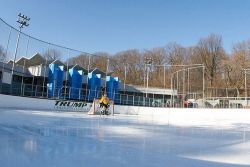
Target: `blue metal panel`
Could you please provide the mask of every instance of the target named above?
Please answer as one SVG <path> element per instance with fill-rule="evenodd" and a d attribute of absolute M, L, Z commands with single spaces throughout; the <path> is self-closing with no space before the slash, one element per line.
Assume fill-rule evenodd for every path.
<path fill-rule="evenodd" d="M 55 65 L 56 64 L 51 64 L 49 65 L 48 80 L 47 87 L 48 91 L 47 89 L 48 97 L 49 98 L 53 97 L 54 87 L 54 77 L 55 79 L 54 75 L 55 69 L 54 71 Z"/>
<path fill-rule="evenodd" d="M 101 74 L 96 74 L 95 83 L 95 93 L 96 91 L 95 96 L 96 98 L 100 98 L 101 96 Z"/>
<path fill-rule="evenodd" d="M 93 100 L 95 98 L 100 98 L 101 94 L 101 76 L 100 74 L 90 73 L 88 75 L 88 100 Z"/>
<path fill-rule="evenodd" d="M 106 90 L 107 96 L 111 99 L 116 101 L 114 102 L 119 102 L 119 78 L 117 77 L 114 78 L 110 76 L 107 76 L 106 79 Z"/>
<path fill-rule="evenodd" d="M 106 79 L 106 92 L 107 96 L 111 99 L 113 99 L 113 77 L 109 76 L 107 76 Z"/>
<path fill-rule="evenodd" d="M 89 90 L 88 95 L 88 100 L 93 100 L 95 96 L 94 85 L 95 87 L 95 74 L 93 73 L 89 73 L 88 76 L 88 92 Z"/>
<path fill-rule="evenodd" d="M 56 85 L 56 95 L 59 97 L 63 96 L 62 95 L 62 91 L 64 76 L 64 66 L 58 66 L 57 71 L 57 75 L 56 82 L 57 80 Z"/>
<path fill-rule="evenodd" d="M 119 89 L 119 78 L 118 77 L 114 77 L 113 83 L 114 87 L 114 101 L 115 103 L 119 103 L 120 102 Z"/>
<path fill-rule="evenodd" d="M 48 98 L 61 96 L 62 91 L 61 91 L 63 83 L 64 73 L 63 68 L 64 68 L 63 66 L 59 66 L 56 64 L 50 64 L 49 67 L 48 81 L 47 85 L 48 91 Z"/>
<path fill-rule="evenodd" d="M 70 68 L 72 69 L 69 69 L 69 75 L 70 89 L 69 93 L 70 99 L 81 99 L 82 95 L 81 97 L 82 81 L 83 76 L 82 78 L 83 71 L 81 70 L 79 71 L 74 69 L 74 68 Z"/>

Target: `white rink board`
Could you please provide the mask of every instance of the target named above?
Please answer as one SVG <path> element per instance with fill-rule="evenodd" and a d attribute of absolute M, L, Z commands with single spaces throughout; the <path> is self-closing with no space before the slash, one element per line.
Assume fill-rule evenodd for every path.
<path fill-rule="evenodd" d="M 147 117 L 158 121 L 164 123 L 168 122 L 169 124 L 170 119 L 177 118 L 183 118 L 181 120 L 185 119 L 186 120 L 193 120 L 194 117 L 197 117 L 197 121 L 207 119 L 212 119 L 215 117 L 227 118 L 227 117 L 240 119 L 243 120 L 247 117 L 250 118 L 250 109 L 219 109 L 187 108 L 184 109 L 180 108 L 169 108 L 147 107 L 135 106 L 115 105 L 114 110 L 115 114 L 138 115 L 142 115 L 146 118 Z M 90 110 L 92 103 L 78 102 L 58 100 L 53 100 L 33 98 L 14 96 L 4 95 L 0 94 L 0 108 L 13 108 L 28 109 L 43 110 L 70 111 L 87 112 Z M 174 119 L 177 120 L 179 119 Z"/>
<path fill-rule="evenodd" d="M 26 109 L 45 110 L 49 110 L 54 111 L 52 110 L 61 111 L 73 111 L 84 112 L 88 112 L 91 106 L 91 103 L 79 102 L 59 100 L 51 100 L 45 99 L 33 98 L 14 96 L 4 95 L 0 94 L 0 107 L 3 108 L 15 108 Z"/>

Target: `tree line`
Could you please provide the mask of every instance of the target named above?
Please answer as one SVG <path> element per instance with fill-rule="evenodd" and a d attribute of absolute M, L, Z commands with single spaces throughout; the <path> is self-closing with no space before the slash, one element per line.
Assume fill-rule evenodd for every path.
<path fill-rule="evenodd" d="M 66 60 L 64 64 L 73 65 L 77 64 L 87 69 L 98 68 L 105 72 L 108 70 L 108 72 L 112 71 L 114 76 L 118 76 L 122 81 L 126 81 L 127 84 L 139 85 L 140 86 L 145 86 L 145 78 L 148 69 L 149 85 L 151 87 L 170 88 L 171 82 L 171 77 L 174 72 L 183 68 L 175 66 L 173 65 L 194 64 L 203 64 L 205 67 L 205 72 L 206 88 L 235 88 L 240 90 L 244 89 L 244 69 L 250 68 L 250 40 L 236 43 L 233 45 L 231 53 L 227 53 L 223 47 L 222 37 L 219 35 L 211 34 L 206 37 L 200 39 L 195 46 L 188 47 L 184 47 L 176 43 L 170 43 L 163 47 L 142 50 L 136 49 L 132 49 L 120 52 L 113 55 L 105 52 L 97 52 L 89 60 L 89 55 L 85 54 L 77 55 Z M 189 80 L 188 83 L 197 89 L 202 86 L 202 68 L 190 72 Z M 50 60 L 63 58 L 59 50 L 51 49 L 42 54 L 43 56 Z M 4 53 L 4 49 L 0 46 L 0 59 L 2 60 L 6 58 L 6 54 Z M 147 58 L 152 60 L 150 68 L 145 65 Z M 183 77 L 187 83 L 187 75 Z M 164 66 L 165 64 L 171 65 L 173 66 Z"/>
<path fill-rule="evenodd" d="M 126 83 L 136 85 L 145 85 L 145 61 L 148 57 L 152 59 L 152 64 L 149 74 L 149 86 L 163 88 L 165 87 L 170 88 L 170 82 L 172 73 L 183 68 L 184 67 L 166 66 L 164 69 L 164 64 L 172 65 L 195 64 L 203 64 L 205 67 L 205 72 L 206 88 L 233 88 L 241 90 L 244 89 L 244 69 L 250 68 L 250 41 L 239 42 L 233 45 L 231 54 L 226 53 L 223 44 L 221 35 L 211 34 L 206 37 L 200 39 L 195 46 L 189 47 L 184 47 L 176 43 L 170 43 L 164 47 L 142 50 L 134 49 L 124 51 L 111 55 L 107 53 L 100 52 L 95 54 L 91 59 L 90 68 L 97 67 L 106 72 L 107 60 L 109 58 L 109 68 L 113 71 L 113 75 L 117 76 L 124 81 L 126 76 Z M 190 84 L 197 88 L 202 86 L 202 68 L 190 72 L 190 76 L 189 80 Z M 78 64 L 86 68 L 88 67 L 88 55 L 80 55 L 68 59 L 69 64 Z M 187 76 L 185 76 L 186 81 L 187 83 Z"/>

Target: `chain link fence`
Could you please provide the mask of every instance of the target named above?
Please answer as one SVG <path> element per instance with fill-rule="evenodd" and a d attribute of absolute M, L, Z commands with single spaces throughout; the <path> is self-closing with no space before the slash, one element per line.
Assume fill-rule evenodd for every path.
<path fill-rule="evenodd" d="M 109 75 L 119 75 L 121 85 L 116 103 L 123 105 L 148 106 L 153 107 L 178 107 L 237 108 L 245 107 L 249 106 L 249 98 L 239 97 L 243 90 L 227 89 L 206 88 L 206 84 L 204 78 L 203 66 L 176 66 L 176 67 L 164 65 L 156 65 L 141 59 L 141 63 L 136 65 L 125 59 L 122 67 L 118 66 L 116 60 L 111 58 L 104 53 L 96 54 L 92 54 L 50 43 L 30 36 L 24 33 L 20 33 L 20 38 L 17 49 L 17 38 L 19 31 L 0 18 L 0 93 L 19 96 L 55 99 L 66 99 L 92 101 L 89 97 L 88 79 L 85 77 L 91 72 L 100 73 L 103 80 Z M 52 97 L 48 97 L 48 89 L 47 85 L 48 79 L 48 66 L 55 61 L 64 66 L 65 75 L 63 85 L 60 90 L 54 89 L 58 93 L 53 93 Z M 69 69 L 79 64 L 78 69 L 82 70 L 85 76 L 82 87 L 78 88 L 70 87 L 69 78 Z M 136 86 L 145 87 L 144 91 L 139 91 L 135 92 L 127 90 L 127 84 L 136 81 Z M 147 90 L 156 85 L 164 92 L 168 87 L 171 93 L 166 94 L 162 93 L 152 93 Z M 37 52 L 44 60 L 38 64 L 33 59 Z M 11 80 L 7 81 L 3 81 L 3 76 L 12 73 Z M 102 81 L 102 88 L 106 87 L 106 82 Z M 14 58 L 16 48 L 17 50 L 16 59 Z M 94 95 L 101 94 L 97 90 Z M 77 92 L 72 98 L 72 92 Z M 190 105 L 186 104 L 186 101 L 190 101 Z M 128 81 L 128 76 L 133 79 Z M 135 73 L 135 70 L 141 73 Z M 33 62 L 33 64 L 28 63 Z"/>

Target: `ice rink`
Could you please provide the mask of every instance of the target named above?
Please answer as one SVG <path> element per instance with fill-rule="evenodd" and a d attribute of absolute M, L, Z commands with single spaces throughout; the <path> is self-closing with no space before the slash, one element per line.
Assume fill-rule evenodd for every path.
<path fill-rule="evenodd" d="M 91 167 L 167 167 L 205 167 L 224 166 L 237 167 L 250 166 L 250 118 L 245 118 L 244 120 L 225 117 L 224 119 L 214 117 L 213 119 L 204 117 L 204 120 L 189 119 L 185 119 L 180 116 L 169 118 L 162 118 L 163 122 L 157 119 L 149 116 L 139 116 L 119 115 L 101 117 L 97 115 L 91 116 L 84 113 L 36 111 L 7 109 L 0 109 L 0 166 L 3 167 L 72 167 L 76 166 Z"/>

